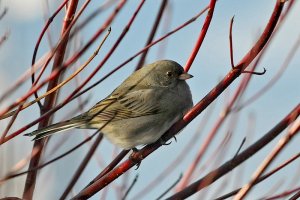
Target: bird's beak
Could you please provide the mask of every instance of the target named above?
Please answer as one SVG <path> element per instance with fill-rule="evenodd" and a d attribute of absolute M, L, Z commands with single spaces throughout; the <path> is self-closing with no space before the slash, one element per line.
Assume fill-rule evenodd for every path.
<path fill-rule="evenodd" d="M 178 79 L 181 80 L 185 80 L 189 79 L 193 77 L 194 76 L 185 72 L 184 72 L 180 75 L 179 75 Z"/>

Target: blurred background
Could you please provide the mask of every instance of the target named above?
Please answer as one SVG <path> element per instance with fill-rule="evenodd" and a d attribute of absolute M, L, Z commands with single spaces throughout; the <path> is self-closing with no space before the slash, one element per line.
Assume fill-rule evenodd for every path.
<path fill-rule="evenodd" d="M 256 70 L 260 72 L 266 67 L 267 72 L 261 76 L 253 76 L 247 89 L 240 100 L 241 105 L 268 83 L 277 73 L 281 74 L 279 79 L 257 99 L 238 112 L 231 113 L 221 127 L 198 166 L 191 181 L 196 180 L 234 156 L 246 136 L 246 141 L 242 148 L 244 149 L 272 128 L 300 102 L 300 58 L 298 50 L 283 72 L 280 72 L 285 59 L 300 36 L 300 2 L 295 2 L 286 19 L 268 47 Z M 233 27 L 233 40 L 234 60 L 237 64 L 253 45 L 264 29 L 272 12 L 276 1 L 258 1 L 219 0 L 216 5 L 213 18 L 202 46 L 189 72 L 195 77 L 188 81 L 192 92 L 194 104 L 198 102 L 231 70 L 229 46 L 229 27 L 231 18 L 235 16 Z M 171 145 L 163 146 L 145 159 L 137 170 L 132 169 L 117 180 L 107 189 L 94 195 L 91 199 L 120 199 L 137 174 L 139 178 L 126 199 L 155 199 L 184 174 L 194 159 L 206 136 L 211 130 L 245 74 L 242 74 L 227 90 L 177 136 L 177 143 L 173 138 Z M 34 47 L 45 22 L 62 2 L 55 1 L 25 0 L 0 0 L 0 13 L 7 9 L 7 13 L 0 21 L 0 37 L 7 34 L 7 39 L 0 45 L 0 95 L 30 67 Z M 160 0 L 146 1 L 126 36 L 106 63 L 88 85 L 98 80 L 144 47 L 160 6 Z M 81 161 L 92 144 L 88 143 L 66 157 L 44 168 L 39 173 L 33 199 L 58 199 L 61 195 Z M 194 46 L 203 24 L 206 13 L 192 23 L 151 48 L 146 58 L 146 64 L 161 59 L 173 59 L 184 66 Z M 90 91 L 65 106 L 54 115 L 53 122 L 58 122 L 86 110 L 105 97 L 128 76 L 133 72 L 139 60 L 139 56 Z M 280 139 L 280 136 L 257 154 L 227 175 L 199 193 L 194 195 L 189 199 L 211 199 L 242 186 L 249 181 L 252 174 Z M 120 11 L 111 25 L 112 31 L 98 54 L 88 67 L 62 89 L 57 102 L 60 102 L 74 90 L 93 70 L 101 61 L 119 36 L 141 1 L 128 1 Z M 113 11 L 119 1 L 92 1 L 79 19 L 78 24 L 82 23 L 105 3 L 106 8 L 98 11 L 96 17 L 89 21 L 68 44 L 65 60 L 69 58 L 89 40 Z M 209 1 L 197 1 L 189 0 L 181 1 L 169 0 L 154 38 L 157 39 L 190 19 L 206 7 Z M 246 199 L 257 199 L 299 186 L 300 162 L 298 160 L 254 188 Z M 10 141 L 0 146 L 0 178 L 4 177 L 20 160 L 30 156 L 33 142 L 21 134 Z M 78 181 L 71 191 L 69 198 L 77 193 L 107 165 L 120 150 L 104 139 Z M 65 133 L 53 136 L 43 154 L 42 163 L 61 154 L 77 144 L 93 132 L 86 130 L 72 130 Z M 55 45 L 59 38 L 65 10 L 62 10 L 54 20 L 40 45 L 37 58 L 41 58 L 46 53 Z M 26 175 L 24 175 L 7 181 L 0 185 L 0 197 L 13 196 L 22 197 Z M 39 110 L 36 104 L 20 113 L 9 133 L 17 130 L 38 117 Z M 296 137 L 276 159 L 271 169 L 299 152 L 300 137 Z M 181 160 L 172 167 L 172 172 L 154 185 L 149 192 L 139 193 L 176 159 L 182 151 L 186 151 Z M 91 56 L 103 38 L 103 34 L 65 73 L 66 78 Z M 29 79 L 0 105 L 0 110 L 26 93 L 32 87 Z M 218 149 L 224 137 L 229 137 L 224 155 Z M 3 132 L 9 120 L 0 120 L 0 131 Z M 193 135 L 199 135 L 192 143 L 188 143 Z M 46 91 L 45 87 L 38 91 L 40 95 Z M 43 78 L 51 73 L 48 68 Z M 77 105 L 87 101 L 82 108 Z M 25 132 L 36 130 L 35 126 Z M 187 151 L 184 147 L 193 144 Z M 26 164 L 20 171 L 28 169 Z M 200 126 L 202 119 L 207 121 Z M 79 1 L 79 8 L 84 1 Z M 167 196 L 173 193 L 173 188 Z"/>

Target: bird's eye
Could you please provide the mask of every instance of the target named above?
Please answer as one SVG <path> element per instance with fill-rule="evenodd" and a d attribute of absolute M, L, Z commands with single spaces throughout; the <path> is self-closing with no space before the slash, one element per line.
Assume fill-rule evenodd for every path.
<path fill-rule="evenodd" d="M 171 71 L 169 71 L 166 73 L 168 77 L 171 77 L 173 75 Z"/>

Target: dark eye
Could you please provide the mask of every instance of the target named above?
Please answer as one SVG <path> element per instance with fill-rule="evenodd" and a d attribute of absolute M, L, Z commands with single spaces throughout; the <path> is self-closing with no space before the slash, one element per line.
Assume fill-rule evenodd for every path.
<path fill-rule="evenodd" d="M 174 74 L 170 71 L 169 71 L 165 74 L 169 77 L 170 77 Z"/>

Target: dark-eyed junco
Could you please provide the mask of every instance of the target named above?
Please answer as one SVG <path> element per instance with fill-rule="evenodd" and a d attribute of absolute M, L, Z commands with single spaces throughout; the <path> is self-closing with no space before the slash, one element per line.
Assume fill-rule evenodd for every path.
<path fill-rule="evenodd" d="M 57 123 L 36 131 L 26 134 L 29 136 L 36 136 L 34 140 L 42 138 L 58 132 L 73 128 L 96 129 L 101 129 L 102 134 L 113 143 L 122 148 L 127 149 L 134 148 L 139 145 L 148 144 L 152 143 L 158 140 L 163 134 L 167 130 L 177 121 L 182 118 L 187 111 L 193 106 L 192 97 L 189 87 L 185 80 L 193 77 L 184 71 L 184 69 L 176 62 L 169 60 L 162 60 L 146 65 L 131 75 L 107 97 L 95 105 L 88 111 L 69 120 Z"/>

